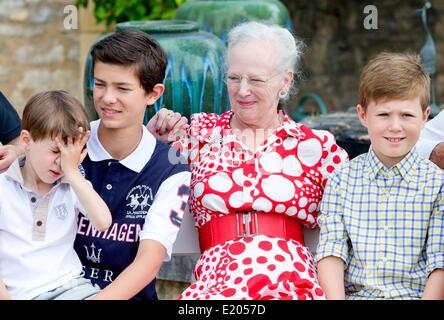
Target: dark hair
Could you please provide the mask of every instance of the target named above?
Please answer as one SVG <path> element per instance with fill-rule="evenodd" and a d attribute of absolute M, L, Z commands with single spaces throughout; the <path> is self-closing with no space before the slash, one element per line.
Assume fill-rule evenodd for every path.
<path fill-rule="evenodd" d="M 53 139 L 60 136 L 65 142 L 68 137 L 76 137 L 79 133 L 78 128 L 82 127 L 85 133 L 89 128 L 89 121 L 84 108 L 78 100 L 65 91 L 58 90 L 47 91 L 36 94 L 30 98 L 25 107 L 23 112 L 22 123 L 22 129 L 29 131 L 33 140 L 38 141 L 48 138 Z"/>
<path fill-rule="evenodd" d="M 93 59 L 93 67 L 98 60 L 103 63 L 134 67 L 136 75 L 141 85 L 147 93 L 151 92 L 155 85 L 164 81 L 167 58 L 164 51 L 157 42 L 144 32 L 139 30 L 121 30 L 101 40 L 94 45 L 91 51 Z"/>

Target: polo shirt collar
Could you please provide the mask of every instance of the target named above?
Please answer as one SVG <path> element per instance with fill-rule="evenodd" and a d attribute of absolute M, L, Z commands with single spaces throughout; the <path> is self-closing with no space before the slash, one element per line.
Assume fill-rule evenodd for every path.
<path fill-rule="evenodd" d="M 141 125 L 142 134 L 142 138 L 137 147 L 132 153 L 122 160 L 118 161 L 125 167 L 135 172 L 139 173 L 150 159 L 154 151 L 156 144 L 156 138 L 147 130 L 145 126 Z M 99 140 L 98 135 L 98 128 L 100 123 L 100 119 L 95 121 L 91 122 L 91 136 L 87 143 L 88 154 L 90 159 L 95 162 L 107 160 L 113 160 L 113 158 L 105 149 Z"/>
<path fill-rule="evenodd" d="M 18 159 L 14 161 L 7 170 L 5 174 L 14 181 L 18 182 L 19 184 L 23 186 L 24 185 L 24 181 L 20 166 L 19 160 Z"/>

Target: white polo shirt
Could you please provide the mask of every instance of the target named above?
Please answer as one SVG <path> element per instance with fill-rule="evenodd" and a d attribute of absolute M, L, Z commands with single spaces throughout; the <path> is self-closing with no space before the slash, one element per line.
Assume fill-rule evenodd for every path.
<path fill-rule="evenodd" d="M 80 261 L 73 247 L 77 229 L 77 216 L 80 210 L 84 212 L 74 192 L 68 184 L 59 182 L 43 197 L 25 187 L 18 161 L 16 161 L 8 170 L 0 175 L 0 275 L 13 299 L 29 299 L 63 285 L 72 279 L 78 277 L 82 270 Z"/>
<path fill-rule="evenodd" d="M 444 111 L 442 111 L 431 120 L 427 122 L 424 128 L 422 129 L 420 137 L 416 145 L 416 149 L 420 156 L 426 159 L 429 159 L 431 153 L 438 143 L 444 142 Z"/>

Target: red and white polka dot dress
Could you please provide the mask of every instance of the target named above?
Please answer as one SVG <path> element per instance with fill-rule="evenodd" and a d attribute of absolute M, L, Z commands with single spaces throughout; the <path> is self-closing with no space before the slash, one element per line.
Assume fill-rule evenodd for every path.
<path fill-rule="evenodd" d="M 201 113 L 193 116 L 188 135 L 174 144 L 188 159 L 192 169 L 190 207 L 198 229 L 213 218 L 242 211 L 249 211 L 253 210 L 290 216 L 311 229 L 315 227 L 319 204 L 328 175 L 340 164 L 347 160 L 347 154 L 336 144 L 333 136 L 326 131 L 312 130 L 306 126 L 296 123 L 281 110 L 284 121 L 268 139 L 253 152 L 244 147 L 230 127 L 230 120 L 233 114 L 230 110 L 222 115 Z M 180 299 L 324 299 L 324 294 L 317 282 L 314 259 L 308 249 L 297 241 L 259 235 L 258 236 L 234 239 L 217 245 L 203 252 L 194 269 L 195 282 L 182 293 Z"/>

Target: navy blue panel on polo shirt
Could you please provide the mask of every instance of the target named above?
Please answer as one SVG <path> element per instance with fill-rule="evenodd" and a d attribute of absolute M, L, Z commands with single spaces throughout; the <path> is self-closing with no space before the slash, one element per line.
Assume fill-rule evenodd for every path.
<path fill-rule="evenodd" d="M 153 154 L 148 162 L 139 173 L 128 168 L 116 160 L 93 161 L 87 156 L 82 164 L 86 178 L 90 181 L 109 207 L 113 217 L 113 222 L 110 228 L 104 232 L 98 232 L 91 226 L 89 220 L 80 215 L 77 236 L 75 243 L 75 249 L 79 256 L 83 266 L 84 276 L 102 288 L 106 287 L 112 281 L 133 261 L 136 255 L 139 243 L 138 235 L 145 222 L 145 218 L 159 188 L 164 181 L 175 174 L 186 171 L 190 171 L 189 166 L 184 164 L 171 164 L 168 160 L 168 154 L 169 146 L 157 140 Z M 132 299 L 157 299 L 154 280 L 148 285 Z"/>

